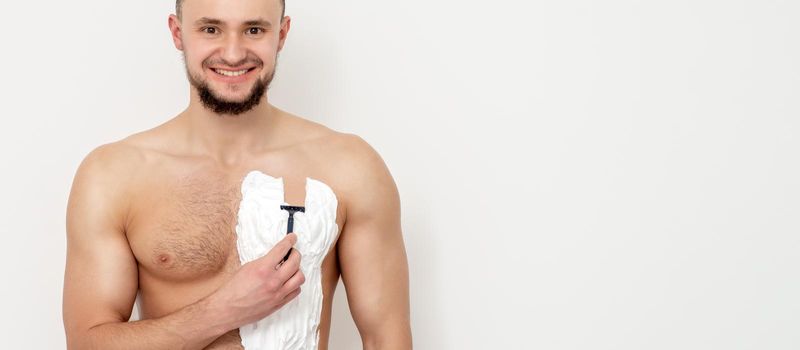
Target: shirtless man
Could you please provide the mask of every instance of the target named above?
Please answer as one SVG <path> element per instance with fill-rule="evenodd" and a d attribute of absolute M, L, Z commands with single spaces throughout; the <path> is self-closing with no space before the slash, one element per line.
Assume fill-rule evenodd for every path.
<path fill-rule="evenodd" d="M 306 279 L 308 272 L 301 269 L 303 232 L 280 236 L 259 258 L 242 264 L 237 248 L 237 213 L 243 200 L 242 183 L 248 173 L 255 170 L 284 181 L 285 204 L 301 206 L 305 203 L 308 177 L 330 187 L 338 202 L 329 223 L 337 237 L 321 261 L 322 305 L 318 318 L 318 349 L 327 349 L 334 291 L 341 273 L 351 313 L 366 349 L 411 349 L 407 262 L 401 230 L 399 197 L 394 181 L 380 156 L 358 136 L 336 132 L 319 124 L 294 116 L 269 104 L 266 91 L 274 73 L 277 57 L 289 33 L 291 18 L 284 16 L 283 0 L 178 0 L 176 15 L 170 15 L 168 23 L 176 49 L 183 52 L 191 86 L 189 107 L 180 114 L 157 127 L 93 149 L 79 166 L 72 186 L 67 213 L 67 252 L 63 312 L 68 349 L 243 349 L 239 328 L 281 312 L 310 287 Z M 138 293 L 141 320 L 128 322 Z"/>

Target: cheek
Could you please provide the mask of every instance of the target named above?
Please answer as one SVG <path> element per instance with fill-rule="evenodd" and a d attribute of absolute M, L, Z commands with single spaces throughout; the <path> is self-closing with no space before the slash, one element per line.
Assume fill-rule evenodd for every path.
<path fill-rule="evenodd" d="M 266 66 L 270 66 L 275 62 L 276 58 L 276 53 L 278 52 L 277 45 L 277 39 L 275 40 L 268 40 L 257 45 L 252 46 L 251 50 L 257 57 L 263 61 Z"/>
<path fill-rule="evenodd" d="M 264 63 L 265 67 L 271 67 L 275 64 L 276 56 L 276 51 L 272 50 L 264 50 L 256 52 L 255 52 L 262 61 Z"/>
<path fill-rule="evenodd" d="M 184 46 L 184 53 L 188 66 L 197 69 L 202 68 L 203 61 L 207 59 L 213 52 L 213 50 L 202 46 L 193 45 L 194 43 Z"/>
<path fill-rule="evenodd" d="M 203 64 L 203 59 L 200 57 L 194 57 L 186 55 L 186 64 L 190 72 L 193 72 L 193 74 L 205 74 Z"/>

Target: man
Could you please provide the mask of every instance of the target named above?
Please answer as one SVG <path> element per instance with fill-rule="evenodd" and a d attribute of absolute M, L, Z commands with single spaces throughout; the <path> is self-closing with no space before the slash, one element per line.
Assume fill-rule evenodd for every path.
<path fill-rule="evenodd" d="M 188 109 L 160 126 L 96 148 L 83 160 L 75 176 L 67 211 L 67 246 L 63 314 L 69 349 L 243 349 L 240 328 L 276 315 L 284 306 L 300 303 L 298 296 L 315 287 L 305 282 L 310 272 L 301 268 L 306 261 L 299 243 L 314 237 L 299 230 L 274 243 L 250 262 L 240 261 L 240 210 L 245 175 L 255 170 L 266 179 L 283 180 L 285 204 L 301 207 L 310 198 L 310 182 L 331 189 L 338 202 L 329 223 L 338 237 L 321 262 L 319 281 L 323 297 L 318 315 L 318 349 L 327 349 L 333 293 L 341 273 L 346 289 L 350 309 L 366 349 L 411 349 L 407 261 L 401 232 L 399 198 L 395 183 L 380 156 L 358 136 L 336 132 L 319 124 L 294 116 L 269 104 L 266 91 L 273 76 L 277 58 L 289 32 L 291 19 L 285 15 L 283 0 L 179 0 L 168 22 L 175 46 L 183 52 L 191 89 Z M 138 292 L 141 320 L 128 323 Z M 304 214 L 296 213 L 300 225 Z M 279 332 L 261 329 L 256 332 Z"/>

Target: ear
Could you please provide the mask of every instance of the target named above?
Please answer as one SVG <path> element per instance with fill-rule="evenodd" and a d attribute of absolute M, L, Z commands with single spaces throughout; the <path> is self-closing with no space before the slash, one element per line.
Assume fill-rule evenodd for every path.
<path fill-rule="evenodd" d="M 183 51 L 183 45 L 181 27 L 181 22 L 176 15 L 173 14 L 168 17 L 168 25 L 171 33 L 172 39 L 176 48 L 181 51 Z"/>
<path fill-rule="evenodd" d="M 289 32 L 291 25 L 291 19 L 289 16 L 285 16 L 281 21 L 281 27 L 279 35 L 279 40 L 278 51 L 281 51 L 283 47 Z"/>

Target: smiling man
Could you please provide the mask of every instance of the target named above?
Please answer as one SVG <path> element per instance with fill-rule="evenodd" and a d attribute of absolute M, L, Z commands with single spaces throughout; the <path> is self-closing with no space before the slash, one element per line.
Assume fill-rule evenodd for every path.
<path fill-rule="evenodd" d="M 67 211 L 67 250 L 63 313 L 68 349 L 327 349 L 331 319 L 332 296 L 341 275 L 349 305 L 365 349 L 410 349 L 408 270 L 400 223 L 400 206 L 397 188 L 381 157 L 359 136 L 341 133 L 280 110 L 268 102 L 267 92 L 291 25 L 282 0 L 179 0 L 168 22 L 174 44 L 184 54 L 191 102 L 182 113 L 154 128 L 96 148 L 82 162 L 74 178 Z M 140 320 L 128 322 L 138 294 Z"/>

